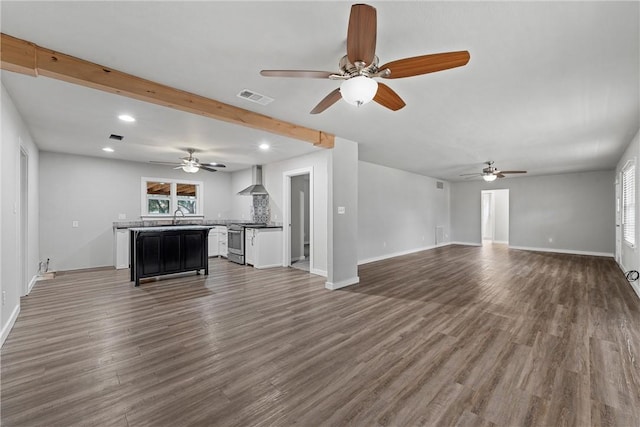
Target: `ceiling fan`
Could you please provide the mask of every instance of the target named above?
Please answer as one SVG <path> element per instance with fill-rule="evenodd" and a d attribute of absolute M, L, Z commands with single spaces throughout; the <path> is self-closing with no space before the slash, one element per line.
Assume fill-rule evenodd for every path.
<path fill-rule="evenodd" d="M 312 110 L 311 114 L 321 113 L 341 98 L 351 104 L 359 106 L 372 100 L 393 111 L 397 111 L 406 105 L 399 95 L 386 85 L 373 79 L 377 77 L 388 78 L 403 78 L 435 72 L 466 65 L 471 57 L 468 51 L 460 51 L 425 55 L 401 59 L 378 66 L 378 58 L 375 54 L 377 29 L 376 8 L 365 4 L 354 4 L 351 8 L 347 36 L 347 54 L 339 62 L 340 71 L 336 73 L 323 71 L 295 70 L 262 70 L 260 75 L 270 77 L 325 78 L 342 81 L 341 86 L 328 95 Z"/>
<path fill-rule="evenodd" d="M 507 175 L 504 174 L 516 174 L 527 173 L 527 171 L 519 171 L 515 170 L 509 171 L 503 171 L 499 170 L 493 166 L 494 162 L 492 161 L 488 161 L 484 163 L 488 166 L 484 167 L 481 173 L 462 174 L 459 176 L 466 176 L 470 178 L 477 176 L 481 176 L 485 181 L 490 182 L 494 181 L 497 178 L 503 178 Z"/>
<path fill-rule="evenodd" d="M 173 169 L 181 169 L 185 172 L 190 173 L 195 173 L 201 169 L 212 172 L 218 171 L 212 167 L 221 168 L 227 167 L 223 164 L 219 163 L 211 163 L 203 164 L 198 161 L 200 160 L 192 155 L 197 151 L 191 148 L 187 150 L 189 156 L 181 158 L 182 162 L 181 163 L 177 163 L 154 161 L 150 161 L 150 163 L 174 166 L 177 166 Z"/>

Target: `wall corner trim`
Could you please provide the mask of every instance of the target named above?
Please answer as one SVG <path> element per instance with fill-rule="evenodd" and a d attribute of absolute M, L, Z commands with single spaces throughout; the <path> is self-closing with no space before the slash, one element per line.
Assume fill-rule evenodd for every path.
<path fill-rule="evenodd" d="M 349 286 L 354 285 L 359 283 L 359 277 L 357 276 L 352 278 L 344 280 L 341 281 L 336 283 L 328 282 L 325 283 L 325 288 L 331 290 L 335 290 Z"/>
<path fill-rule="evenodd" d="M 0 347 L 2 347 L 5 341 L 13 327 L 15 323 L 20 312 L 20 303 L 14 309 L 10 317 L 0 333 Z"/>
<path fill-rule="evenodd" d="M 44 278 L 43 276 L 35 275 L 34 275 L 28 284 L 27 295 L 30 293 L 34 286 L 37 281 L 45 279 Z"/>
<path fill-rule="evenodd" d="M 327 277 L 327 272 L 328 271 L 315 268 L 311 268 L 310 271 L 311 275 L 312 274 L 318 275 L 323 277 Z"/>

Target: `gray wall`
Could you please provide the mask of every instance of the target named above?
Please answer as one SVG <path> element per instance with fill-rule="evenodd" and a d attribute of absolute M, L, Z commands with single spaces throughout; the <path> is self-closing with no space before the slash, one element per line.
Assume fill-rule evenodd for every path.
<path fill-rule="evenodd" d="M 1 202 L 0 217 L 0 290 L 5 293 L 6 303 L 0 305 L 0 320 L 1 324 L 0 345 L 4 341 L 19 312 L 20 306 L 20 297 L 26 293 L 28 283 L 32 283 L 38 271 L 39 253 L 38 241 L 39 227 L 38 213 L 39 209 L 39 181 L 38 177 L 39 151 L 7 91 L 1 86 L 1 119 L 2 127 L 0 146 L 0 198 Z M 21 240 L 20 231 L 20 151 L 21 147 L 28 155 L 27 174 L 28 188 L 27 237 L 26 242 Z M 23 243 L 27 245 L 26 263 L 27 267 L 25 282 L 22 281 L 21 262 L 21 247 Z"/>
<path fill-rule="evenodd" d="M 358 165 L 358 178 L 359 182 L 358 201 L 358 258 L 360 263 L 386 258 L 435 246 L 435 227 L 440 226 L 444 227 L 445 241 L 449 240 L 450 229 L 449 218 L 449 183 L 443 181 L 444 189 L 435 188 L 438 180 L 408 172 L 360 161 Z"/>
<path fill-rule="evenodd" d="M 354 142 L 336 137 L 335 145 L 331 152 L 329 167 L 329 193 L 327 209 L 328 215 L 328 271 L 326 287 L 330 289 L 335 289 L 354 284 L 359 282 L 357 266 L 358 262 L 357 250 L 358 246 L 358 145 Z M 341 207 L 345 209 L 344 213 L 337 213 Z"/>
<path fill-rule="evenodd" d="M 490 190 L 497 186 L 509 189 L 510 211 L 509 246 L 576 252 L 582 252 L 612 255 L 614 251 L 615 229 L 614 200 L 614 171 L 600 171 L 595 172 L 512 178 L 507 178 L 489 184 L 481 180 L 453 183 L 451 193 L 451 211 L 452 241 L 464 243 L 480 244 L 480 190 Z"/>
<path fill-rule="evenodd" d="M 151 164 L 46 152 L 42 152 L 40 158 L 40 226 L 40 252 L 43 259 L 50 258 L 52 270 L 69 270 L 113 265 L 113 221 L 119 221 L 118 214 L 125 214 L 127 220 L 139 220 L 141 213 L 141 177 L 166 178 L 179 178 L 202 181 L 204 186 L 204 214 L 207 219 L 228 219 L 231 212 L 231 174 L 224 172 L 209 173 L 201 171 L 196 174 L 189 174 L 166 167 Z M 71 228 L 74 220 L 79 221 L 79 227 Z"/>

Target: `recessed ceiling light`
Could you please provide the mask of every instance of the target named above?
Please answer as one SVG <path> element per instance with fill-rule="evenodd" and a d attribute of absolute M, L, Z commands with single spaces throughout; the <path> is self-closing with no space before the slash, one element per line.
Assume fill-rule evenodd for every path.
<path fill-rule="evenodd" d="M 109 153 L 116 151 L 113 148 L 109 147 L 104 147 L 102 150 L 106 152 L 110 152 Z"/>
<path fill-rule="evenodd" d="M 270 147 L 270 145 L 266 143 L 263 143 L 259 145 L 259 148 L 262 150 L 268 150 Z"/>
<path fill-rule="evenodd" d="M 126 114 L 123 114 L 118 116 L 119 119 L 126 122 L 134 122 L 136 121 L 134 117 L 131 116 Z"/>

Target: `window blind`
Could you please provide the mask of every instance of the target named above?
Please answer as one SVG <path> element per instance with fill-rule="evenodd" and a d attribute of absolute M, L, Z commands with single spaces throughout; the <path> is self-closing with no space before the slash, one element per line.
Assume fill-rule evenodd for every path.
<path fill-rule="evenodd" d="M 636 242 L 635 224 L 636 220 L 635 215 L 636 210 L 635 207 L 635 162 L 630 162 L 622 169 L 622 178 L 623 226 L 623 239 L 629 244 L 635 246 Z"/>

